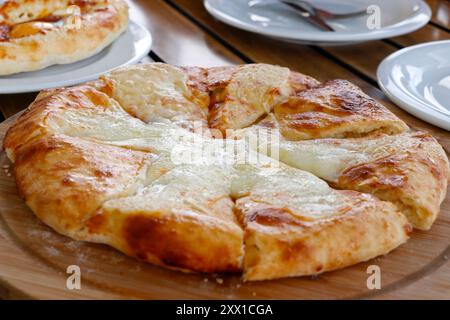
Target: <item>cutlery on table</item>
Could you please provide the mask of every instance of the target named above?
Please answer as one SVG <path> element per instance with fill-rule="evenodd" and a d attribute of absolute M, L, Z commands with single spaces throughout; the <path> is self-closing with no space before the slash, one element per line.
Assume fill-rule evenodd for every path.
<path fill-rule="evenodd" d="M 308 4 L 304 5 L 306 4 L 302 1 L 288 0 L 278 0 L 286 5 L 292 8 L 303 18 L 310 23 L 324 31 L 335 31 L 323 18 L 319 16 L 316 9 L 312 6 Z"/>
<path fill-rule="evenodd" d="M 320 29 L 326 31 L 335 31 L 326 21 L 326 19 L 338 19 L 354 17 L 362 15 L 367 14 L 367 10 L 361 7 L 345 12 L 332 12 L 323 8 L 319 8 L 310 1 L 304 0 L 276 0 L 295 10 L 302 18 L 315 26 Z"/>
<path fill-rule="evenodd" d="M 278 0 L 285 3 L 293 3 L 298 5 L 302 7 L 309 12 L 313 14 L 318 15 L 325 19 L 338 19 L 354 17 L 363 15 L 367 14 L 367 8 L 359 5 L 352 10 L 349 10 L 345 12 L 333 12 L 322 7 L 319 7 L 310 1 L 306 0 Z"/>

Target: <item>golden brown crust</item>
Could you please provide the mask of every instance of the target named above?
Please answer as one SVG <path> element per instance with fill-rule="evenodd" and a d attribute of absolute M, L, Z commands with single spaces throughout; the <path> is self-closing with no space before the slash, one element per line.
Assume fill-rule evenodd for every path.
<path fill-rule="evenodd" d="M 365 199 L 363 203 L 356 201 L 352 209 L 342 214 L 329 219 L 311 222 L 306 222 L 294 217 L 292 213 L 285 209 L 275 208 L 262 204 L 254 204 L 249 207 L 247 201 L 239 201 L 238 206 L 245 218 L 246 227 L 245 238 L 244 279 L 248 281 L 276 279 L 275 278 L 317 274 L 341 268 L 364 261 L 389 252 L 407 240 L 411 229 L 404 216 L 399 213 L 393 205 L 377 201 L 373 199 Z M 353 195 L 356 199 L 360 196 L 355 192 Z"/>
<path fill-rule="evenodd" d="M 406 128 L 403 122 L 351 85 L 339 82 L 319 86 L 317 81 L 284 68 L 262 65 L 215 68 L 182 68 L 159 64 L 150 64 L 119 69 L 85 85 L 44 91 L 7 132 L 3 146 L 12 162 L 19 192 L 38 217 L 59 232 L 76 239 L 108 244 L 135 258 L 158 265 L 185 271 L 214 272 L 244 272 L 245 280 L 259 280 L 319 273 L 340 268 L 387 253 L 407 240 L 410 227 L 402 212 L 418 227 L 427 228 L 434 221 L 445 193 L 449 176 L 448 160 L 441 147 L 431 136 L 421 133 L 396 134 Z M 382 201 L 373 196 L 353 191 L 337 191 L 313 175 L 270 159 L 254 165 L 237 161 L 226 165 L 180 164 L 172 161 L 171 152 L 179 141 L 170 131 L 175 128 L 184 136 L 196 136 L 188 130 L 190 121 L 198 121 L 208 129 L 242 128 L 252 124 L 277 130 L 287 126 L 276 104 L 283 104 L 283 99 L 295 97 L 311 101 L 315 113 L 332 114 L 342 118 L 336 128 L 325 123 L 314 129 L 296 128 L 295 132 L 311 136 L 366 135 L 374 128 L 394 135 L 380 135 L 408 145 L 402 149 L 389 145 L 366 148 L 350 139 L 320 139 L 313 141 L 282 141 L 293 144 L 313 143 L 300 151 L 313 149 L 320 162 L 306 154 L 310 172 L 327 158 L 332 164 L 325 175 L 335 186 L 367 192 L 394 203 Z M 333 144 L 340 152 L 324 156 L 317 144 Z M 341 163 L 344 148 L 360 162 Z M 397 204 L 397 200 L 420 211 L 415 221 L 408 214 L 410 208 Z M 218 145 L 212 137 L 197 135 L 206 146 Z M 185 148 L 194 146 L 183 140 Z"/>
<path fill-rule="evenodd" d="M 381 201 L 372 196 L 353 191 L 339 191 L 331 189 L 326 183 L 305 172 L 282 166 L 277 170 L 261 168 L 256 168 L 256 183 L 250 186 L 246 195 L 237 199 L 235 209 L 244 227 L 245 233 L 244 280 L 264 280 L 284 277 L 314 274 L 337 269 L 369 259 L 392 250 L 407 240 L 410 226 L 407 220 L 393 204 Z M 255 172 L 251 172 L 247 179 L 254 179 Z"/>
<path fill-rule="evenodd" d="M 151 154 L 147 154 L 111 146 L 102 145 L 74 138 L 59 136 L 45 136 L 24 146 L 17 153 L 14 166 L 14 173 L 19 192 L 29 206 L 39 218 L 59 232 L 76 238 L 76 232 L 84 226 L 84 222 L 109 198 L 120 197 L 133 193 L 144 180 L 147 167 L 153 158 Z"/>
<path fill-rule="evenodd" d="M 154 122 L 164 119 L 180 126 L 192 127 L 195 122 L 206 127 L 208 108 L 210 98 L 208 92 L 203 90 L 202 83 L 198 78 L 202 75 L 201 69 L 187 68 L 181 68 L 162 63 L 153 63 L 151 64 L 143 64 L 117 69 L 110 73 L 103 76 L 93 85 L 117 101 L 129 114 L 146 122 Z"/>
<path fill-rule="evenodd" d="M 390 136 L 381 133 L 359 138 L 340 139 L 332 138 L 297 141 L 288 141 L 281 139 L 279 146 L 279 159 L 283 162 L 296 168 L 310 172 L 323 179 L 340 189 L 348 189 L 373 194 L 383 200 L 393 202 L 405 213 L 412 224 L 418 229 L 429 229 L 439 213 L 440 206 L 446 195 L 449 176 L 449 163 L 446 153 L 436 140 L 429 134 L 418 131 L 416 132 L 406 132 Z M 272 130 L 277 130 L 270 118 L 246 131 L 257 130 L 259 126 L 272 126 Z M 263 153 L 270 148 L 259 148 Z M 244 132 L 241 137 L 248 133 Z"/>
<path fill-rule="evenodd" d="M 92 222 L 88 222 L 88 237 L 108 237 L 105 242 L 140 260 L 172 268 L 203 272 L 235 272 L 241 270 L 243 250 L 243 233 L 232 212 L 233 202 L 228 194 L 226 186 L 226 177 L 219 168 L 189 166 L 189 167 L 180 166 L 166 173 L 133 196 L 109 201 L 104 204 Z"/>
<path fill-rule="evenodd" d="M 98 242 L 104 242 L 139 260 L 162 266 L 186 271 L 209 272 L 239 272 L 242 268 L 242 257 L 243 253 L 242 240 L 242 231 L 237 227 L 226 223 L 222 221 L 181 212 L 174 214 L 167 211 L 128 211 L 103 209 L 96 219 L 108 220 L 109 224 L 101 227 L 91 227 L 84 239 L 94 239 Z M 88 227 L 96 222 L 88 221 Z"/>
<path fill-rule="evenodd" d="M 275 66 L 259 64 L 254 64 L 235 67 L 222 67 L 209 69 L 206 86 L 211 91 L 211 100 L 209 118 L 209 123 L 212 128 L 219 129 L 224 133 L 228 129 L 238 129 L 246 127 L 252 124 L 260 118 L 271 112 L 275 105 L 282 102 L 288 98 L 288 96 L 299 92 L 305 89 L 318 85 L 318 81 L 310 77 L 299 73 L 293 72 L 286 68 Z"/>
<path fill-rule="evenodd" d="M 87 124 L 80 128 L 79 122 L 81 117 L 89 118 L 91 115 L 112 113 L 116 109 L 120 108 L 115 101 L 111 99 L 106 95 L 90 86 L 79 86 L 75 88 L 43 90 L 37 97 L 30 107 L 23 112 L 16 122 L 16 124 L 9 129 L 5 136 L 4 143 L 4 148 L 13 161 L 16 151 L 23 146 L 46 135 L 49 135 L 56 132 L 68 135 L 74 135 L 71 131 L 75 131 L 80 135 L 80 129 L 87 129 Z M 118 122 L 120 120 L 111 118 L 110 121 Z M 98 123 L 92 123 L 91 126 L 98 126 Z M 75 123 L 69 120 L 74 118 Z"/>
<path fill-rule="evenodd" d="M 69 6 L 69 0 L 61 0 L 57 1 L 51 0 L 8 0 L 3 2 L 0 8 L 0 23 L 6 23 L 11 25 L 18 24 L 29 21 L 34 20 L 41 19 L 48 16 L 53 12 L 57 10 Z"/>
<path fill-rule="evenodd" d="M 449 163 L 446 153 L 436 140 L 429 134 L 419 131 L 415 132 L 406 132 L 390 136 L 385 134 L 378 133 L 366 137 L 342 139 L 331 138 L 299 141 L 288 141 L 281 139 L 277 155 L 282 162 L 296 168 L 310 172 L 327 181 L 334 187 L 341 189 L 348 189 L 373 194 L 383 200 L 392 202 L 397 205 L 402 212 L 406 214 L 411 223 L 418 229 L 429 229 L 440 211 L 440 206 L 446 195 L 449 176 Z M 236 136 L 241 138 L 261 127 L 268 127 L 277 132 L 278 128 L 272 119 L 268 118 Z M 260 148 L 260 152 L 267 153 L 271 148 Z"/>
<path fill-rule="evenodd" d="M 431 135 L 417 131 L 413 136 L 418 142 L 410 149 L 400 151 L 371 162 L 348 168 L 340 175 L 336 184 L 339 188 L 355 190 L 374 194 L 381 199 L 394 202 L 405 213 L 410 221 L 416 228 L 425 230 L 429 229 L 437 217 L 441 204 L 445 197 L 450 176 L 448 159 L 443 149 Z"/>
<path fill-rule="evenodd" d="M 291 71 L 288 80 L 289 85 L 292 91 L 291 90 L 291 95 L 296 95 L 305 90 L 313 88 L 320 85 L 320 82 L 313 78 L 304 74 L 297 72 Z"/>
<path fill-rule="evenodd" d="M 17 1 L 7 1 L 0 9 L 0 32 L 0 75 L 6 75 L 21 72 L 38 70 L 54 64 L 64 64 L 82 60 L 99 52 L 119 36 L 126 28 L 128 24 L 128 9 L 126 3 L 122 0 L 71 1 L 41 0 L 30 5 L 31 1 L 19 5 Z M 75 14 L 71 17 L 79 17 L 79 20 L 62 16 L 60 21 L 53 22 L 54 18 L 51 14 L 72 5 L 74 5 L 81 9 L 81 15 Z"/>
<path fill-rule="evenodd" d="M 356 86 L 344 80 L 332 80 L 314 88 L 300 92 L 285 103 L 276 106 L 274 113 L 280 124 L 282 134 L 289 140 L 298 140 L 333 137 L 337 138 L 362 136 L 377 131 L 392 134 L 400 133 L 407 129 L 406 124 L 395 116 L 382 105 L 366 95 Z"/>
<path fill-rule="evenodd" d="M 162 265 L 170 266 L 174 266 L 185 269 L 203 272 L 236 272 L 241 270 L 240 260 L 242 253 L 242 239 L 238 236 L 234 239 L 230 239 L 230 233 L 220 233 L 218 229 L 215 233 L 209 233 L 206 225 L 198 221 L 181 221 L 179 216 L 176 221 L 165 219 L 151 219 L 144 216 L 133 216 L 127 218 L 124 224 L 123 229 L 124 237 L 132 255 L 142 260 L 147 260 L 148 255 L 152 255 L 156 257 L 161 261 Z"/>

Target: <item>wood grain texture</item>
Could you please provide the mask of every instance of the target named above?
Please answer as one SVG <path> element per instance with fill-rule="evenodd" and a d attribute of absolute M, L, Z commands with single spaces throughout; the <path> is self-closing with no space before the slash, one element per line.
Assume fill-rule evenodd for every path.
<path fill-rule="evenodd" d="M 210 36 L 198 30 L 196 26 L 186 19 L 163 1 L 159 0 L 136 0 L 134 1 L 129 1 L 130 7 L 130 14 L 132 19 L 144 25 L 152 34 L 154 39 L 152 49 L 158 56 L 163 57 L 164 61 L 170 63 L 178 65 L 195 65 L 208 67 L 220 65 L 229 65 L 243 62 L 222 45 Z"/>
<path fill-rule="evenodd" d="M 350 65 L 355 69 L 374 81 L 377 79 L 376 73 L 379 65 L 386 57 L 398 50 L 399 49 L 383 41 L 373 41 L 364 43 L 351 45 L 347 46 L 325 47 L 322 49 L 331 54 L 335 58 L 346 64 Z"/>
<path fill-rule="evenodd" d="M 394 43 L 404 47 L 422 43 L 427 42 L 433 41 L 450 40 L 450 32 L 441 29 L 437 27 L 430 24 L 427 24 L 426 26 L 412 33 L 389 39 Z"/>
<path fill-rule="evenodd" d="M 335 58 L 345 63 L 350 65 L 358 71 L 374 81 L 378 80 L 376 75 L 379 64 L 387 57 L 398 50 L 398 46 L 405 47 L 431 41 L 450 40 L 450 32 L 445 31 L 429 24 L 415 32 L 403 36 L 390 39 L 390 41 L 373 41 L 365 43 L 346 46 L 328 47 L 323 47 L 322 49 L 329 53 Z"/>
<path fill-rule="evenodd" d="M 427 2 L 430 6 L 433 12 L 432 21 L 434 23 L 440 26 L 445 29 L 450 30 L 450 1 L 448 0 L 426 0 Z"/>
<path fill-rule="evenodd" d="M 373 80 L 377 79 L 376 73 L 379 65 L 386 57 L 398 50 L 398 46 L 404 47 L 431 41 L 450 40 L 450 32 L 431 24 L 428 24 L 416 31 L 403 36 L 393 38 L 388 41 L 379 40 L 365 43 L 346 46 L 330 47 L 324 47 L 323 50 L 327 51 L 334 57 L 345 63 L 350 65 L 357 70 Z M 429 1 L 433 11 L 433 19 L 437 16 L 444 16 L 450 19 L 450 6 L 439 3 L 441 1 Z M 450 2 L 446 0 L 448 5 Z"/>
<path fill-rule="evenodd" d="M 0 111 L 5 118 L 6 119 L 10 117 L 27 107 L 36 97 L 37 93 L 28 93 L 24 94 L 16 94 L 0 95 Z"/>

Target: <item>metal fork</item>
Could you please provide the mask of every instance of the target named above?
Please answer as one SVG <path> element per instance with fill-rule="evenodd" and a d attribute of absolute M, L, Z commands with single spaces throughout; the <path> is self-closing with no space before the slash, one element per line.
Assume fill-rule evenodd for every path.
<path fill-rule="evenodd" d="M 319 28 L 325 31 L 336 31 L 324 20 L 326 19 L 347 18 L 362 15 L 367 13 L 366 10 L 357 10 L 353 12 L 347 13 L 333 13 L 326 10 L 317 8 L 308 1 L 300 0 L 277 0 L 283 3 L 294 9 L 307 21 Z"/>
<path fill-rule="evenodd" d="M 297 4 L 301 6 L 306 10 L 312 13 L 318 14 L 319 15 L 323 18 L 328 19 L 333 19 L 346 18 L 358 16 L 367 14 L 367 9 L 360 6 L 359 7 L 361 8 L 345 13 L 337 13 L 331 12 L 327 10 L 316 7 L 311 1 L 307 0 L 282 0 L 282 2 L 288 2 Z"/>
<path fill-rule="evenodd" d="M 324 31 L 336 31 L 329 25 L 317 14 L 315 9 L 311 10 L 307 10 L 304 6 L 296 1 L 288 0 L 279 0 L 279 1 L 292 8 L 303 18 L 310 23 Z"/>

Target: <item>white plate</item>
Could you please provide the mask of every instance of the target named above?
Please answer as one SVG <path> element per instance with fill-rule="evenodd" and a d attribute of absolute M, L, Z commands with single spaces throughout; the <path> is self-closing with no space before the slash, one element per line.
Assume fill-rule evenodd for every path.
<path fill-rule="evenodd" d="M 204 0 L 205 7 L 213 16 L 222 21 L 235 27 L 275 38 L 292 42 L 309 43 L 326 43 L 335 44 L 367 41 L 397 36 L 417 30 L 426 24 L 431 19 L 431 11 L 428 5 L 421 0 L 309 0 L 317 5 L 335 12 L 344 11 L 348 8 L 367 8 L 374 5 L 380 7 L 380 29 L 370 30 L 367 23 L 369 15 L 364 15 L 356 17 L 341 19 L 327 20 L 328 24 L 334 28 L 336 32 L 323 31 L 313 26 L 299 17 L 296 11 L 276 0 Z"/>
<path fill-rule="evenodd" d="M 117 67 L 138 62 L 149 53 L 152 42 L 152 38 L 149 32 L 143 27 L 131 21 L 126 33 L 124 33 L 109 46 L 97 54 L 87 59 L 70 64 L 62 65 L 56 65 L 37 71 L 5 76 L 0 76 L 0 94 L 15 93 L 32 92 L 55 87 L 69 86 L 95 79 L 100 75 Z"/>
<path fill-rule="evenodd" d="M 447 130 L 450 130 L 450 40 L 446 41 L 431 42 L 406 48 L 395 53 L 385 59 L 380 65 L 377 72 L 379 85 L 389 98 L 405 110 L 423 120 Z"/>

